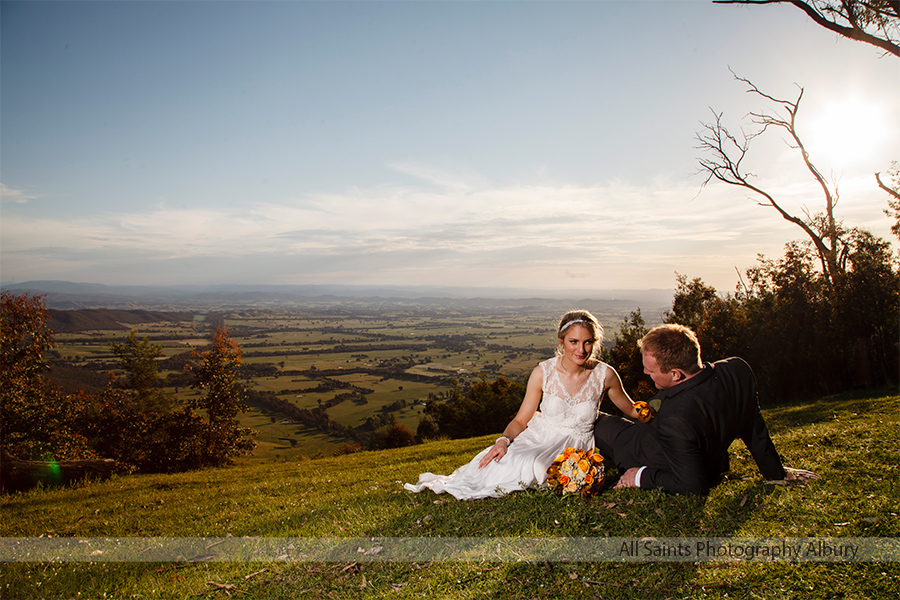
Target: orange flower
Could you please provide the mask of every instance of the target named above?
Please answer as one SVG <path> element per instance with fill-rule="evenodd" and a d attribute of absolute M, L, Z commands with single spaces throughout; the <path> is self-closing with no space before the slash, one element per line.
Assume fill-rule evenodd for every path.
<path fill-rule="evenodd" d="M 605 479 L 604 457 L 592 449 L 585 449 L 566 448 L 563 453 L 558 456 L 556 460 L 548 469 L 548 478 L 547 483 L 550 489 L 560 496 L 577 493 L 584 497 L 598 494 L 602 490 Z"/>
<path fill-rule="evenodd" d="M 634 408 L 636 409 L 639 421 L 644 423 L 648 422 L 655 416 L 655 412 L 653 408 L 646 402 L 642 401 L 638 401 L 634 403 Z"/>

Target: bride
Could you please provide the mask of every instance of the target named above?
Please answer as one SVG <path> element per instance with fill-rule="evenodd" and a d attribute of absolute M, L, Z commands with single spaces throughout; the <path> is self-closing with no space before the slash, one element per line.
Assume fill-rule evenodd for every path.
<path fill-rule="evenodd" d="M 493 445 L 476 455 L 471 462 L 444 476 L 422 473 L 417 484 L 405 484 L 404 488 L 415 493 L 429 488 L 438 493 L 446 492 L 459 499 L 473 499 L 501 496 L 506 493 L 544 484 L 547 479 L 547 470 L 557 456 L 567 447 L 586 449 L 594 447 L 593 428 L 604 391 L 627 417 L 637 418 L 637 413 L 615 370 L 595 357 L 602 340 L 602 329 L 596 318 L 588 311 L 578 310 L 565 313 L 558 327 L 558 345 L 555 357 L 542 362 L 534 369 L 529 379 L 523 401 L 516 415 Z"/>

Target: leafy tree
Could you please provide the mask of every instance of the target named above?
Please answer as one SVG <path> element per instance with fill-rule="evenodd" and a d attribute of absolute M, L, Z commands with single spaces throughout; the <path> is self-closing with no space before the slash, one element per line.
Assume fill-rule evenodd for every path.
<path fill-rule="evenodd" d="M 775 261 L 760 256 L 758 265 L 747 270 L 746 279 L 735 294 L 721 295 L 698 279 L 690 280 L 681 276 L 667 321 L 688 325 L 697 332 L 705 360 L 715 360 L 734 355 L 742 356 L 752 365 L 759 381 L 761 401 L 839 392 L 860 385 L 881 385 L 898 380 L 898 351 L 895 334 L 900 325 L 900 270 L 887 242 L 863 230 L 853 229 L 843 235 L 847 250 L 841 260 L 844 276 L 833 286 L 827 282 L 820 268 L 817 253 L 809 241 L 786 244 L 784 257 Z"/>
<path fill-rule="evenodd" d="M 646 400 L 653 396 L 656 391 L 643 371 L 642 356 L 637 342 L 649 331 L 639 308 L 630 313 L 629 317 L 625 319 L 614 337 L 615 343 L 614 347 L 608 350 L 604 348 L 601 356 L 603 360 L 615 368 L 621 377 L 624 388 L 634 400 Z M 604 398 L 601 410 L 608 413 L 616 413 L 619 409 L 608 398 Z"/>
<path fill-rule="evenodd" d="M 440 435 L 445 435 L 451 438 L 473 437 L 502 431 L 515 415 L 524 397 L 525 387 L 522 383 L 501 378 L 489 383 L 483 375 L 481 380 L 473 385 L 465 393 L 457 384 L 451 389 L 446 400 L 433 400 L 428 402 L 424 410 L 425 416 L 435 424 Z"/>
<path fill-rule="evenodd" d="M 719 4 L 748 4 L 752 5 L 785 3 L 793 5 L 803 11 L 817 24 L 839 35 L 875 46 L 887 53 L 900 57 L 900 1 L 896 0 L 712 0 Z"/>
<path fill-rule="evenodd" d="M 705 317 L 720 300 L 715 289 L 704 284 L 699 277 L 688 282 L 686 275 L 676 274 L 677 287 L 671 311 L 667 311 L 666 318 L 667 323 L 678 323 L 689 327 L 696 332 L 702 329 Z"/>
<path fill-rule="evenodd" d="M 44 381 L 44 373 L 49 367 L 49 363 L 43 354 L 55 346 L 52 331 L 47 324 L 49 314 L 41 296 L 34 296 L 27 294 L 15 295 L 3 290 L 2 295 L 2 326 L 0 330 L 0 386 L 5 394 L 31 393 L 42 388 Z"/>
<path fill-rule="evenodd" d="M 0 300 L 0 440 L 3 449 L 13 455 L 23 459 L 64 459 L 92 456 L 85 439 L 71 427 L 86 407 L 86 397 L 82 394 L 65 395 L 57 388 L 47 384 L 45 375 L 49 365 L 44 354 L 54 346 L 53 333 L 47 323 L 49 314 L 42 297 L 27 294 L 17 295 L 4 291 Z"/>
<path fill-rule="evenodd" d="M 436 438 L 439 436 L 438 430 L 436 425 L 432 419 L 424 415 L 420 420 L 416 430 L 416 440 L 423 441 Z"/>
<path fill-rule="evenodd" d="M 742 306 L 749 324 L 745 332 L 749 360 L 756 370 L 762 399 L 791 397 L 838 391 L 845 380 L 844 367 L 847 362 L 847 342 L 834 327 L 833 309 L 824 278 L 816 267 L 816 256 L 809 243 L 791 242 L 785 246 L 785 256 L 779 260 L 770 260 L 760 257 L 758 266 L 747 270 L 748 285 Z"/>
<path fill-rule="evenodd" d="M 690 327 L 697 335 L 702 347 L 704 360 L 713 361 L 744 353 L 748 349 L 742 337 L 746 325 L 739 309 L 740 296 L 729 296 L 721 297 L 714 288 L 705 284 L 698 278 L 689 281 L 685 275 L 678 274 L 676 292 L 674 296 L 672 309 L 665 314 L 667 323 L 677 323 Z"/>
<path fill-rule="evenodd" d="M 145 463 L 142 469 L 146 471 L 177 472 L 205 466 L 205 443 L 207 427 L 203 418 L 188 407 L 183 408 L 159 416 L 151 422 L 150 435 L 146 438 Z"/>
<path fill-rule="evenodd" d="M 219 466 L 229 463 L 232 457 L 248 454 L 255 446 L 255 441 L 249 438 L 252 433 L 251 429 L 241 428 L 237 420 L 238 413 L 247 410 L 243 389 L 237 382 L 237 375 L 242 359 L 242 351 L 230 336 L 227 328 L 218 327 L 207 350 L 193 354 L 200 361 L 187 366 L 197 379 L 193 387 L 205 390 L 205 395 L 193 402 L 193 406 L 204 410 L 207 418 L 206 436 L 204 450 L 204 463 L 213 466 Z"/>
<path fill-rule="evenodd" d="M 205 465 L 202 449 L 206 436 L 205 421 L 188 407 L 172 413 L 173 396 L 162 388 L 163 384 L 158 372 L 157 359 L 164 351 L 146 339 L 140 340 L 132 330 L 123 342 L 113 342 L 110 347 L 112 353 L 119 358 L 122 373 L 119 377 L 111 374 L 106 389 L 92 398 L 78 426 L 98 453 L 105 457 L 113 458 L 141 472 L 167 472 L 180 471 Z"/>
<path fill-rule="evenodd" d="M 888 376 L 897 369 L 881 367 L 891 353 L 885 349 L 879 333 L 876 340 L 873 332 L 882 330 L 882 325 L 891 322 L 896 313 L 866 314 L 863 318 L 858 308 L 871 300 L 858 294 L 865 288 L 879 295 L 879 304 L 890 305 L 893 301 L 888 293 L 876 280 L 895 285 L 896 268 L 880 249 L 883 241 L 860 229 L 846 227 L 836 218 L 834 210 L 839 196 L 836 188 L 830 185 L 812 162 L 796 129 L 797 118 L 803 94 L 802 87 L 795 101 L 781 100 L 763 92 L 749 80 L 735 76 L 749 86 L 748 91 L 777 105 L 775 113 L 751 112 L 751 118 L 757 129 L 739 138 L 731 133 L 723 123 L 721 114 L 715 114 L 715 121 L 704 125 L 697 138 L 706 156 L 700 159 L 700 167 L 708 174 L 704 184 L 716 180 L 752 191 L 759 199 L 761 205 L 772 207 L 786 220 L 796 225 L 806 234 L 819 266 L 817 274 L 807 262 L 809 247 L 794 244 L 790 247 L 783 263 L 776 268 L 756 271 L 757 284 L 765 281 L 777 290 L 776 295 L 752 299 L 761 302 L 778 302 L 786 313 L 806 323 L 812 313 L 819 316 L 817 323 L 830 323 L 830 334 L 822 343 L 838 343 L 842 349 L 852 348 L 855 353 L 847 362 L 856 365 L 856 379 L 861 382 L 869 381 L 870 368 Z M 780 130 L 790 139 L 789 144 L 796 148 L 807 169 L 821 189 L 824 206 L 823 212 L 801 216 L 788 212 L 775 196 L 752 182 L 752 175 L 742 170 L 752 140 L 770 129 Z M 865 260 L 859 251 L 864 247 L 876 252 L 875 262 Z M 900 202 L 900 197 L 875 174 L 879 185 Z M 798 339 L 816 337 L 812 332 L 825 332 L 818 324 Z M 873 355 L 872 342 L 881 348 Z M 830 372 L 828 379 L 843 371 Z M 785 277 L 797 277 L 792 281 L 783 281 Z M 874 359 L 878 365 L 867 364 Z M 868 323 L 864 326 L 860 322 L 861 318 Z"/>
<path fill-rule="evenodd" d="M 121 368 L 125 371 L 125 377 L 115 380 L 116 387 L 130 391 L 138 412 L 148 414 L 160 414 L 169 412 L 172 401 L 171 395 L 163 390 L 163 383 L 158 371 L 158 358 L 164 353 L 160 346 L 152 344 L 148 338 L 138 340 L 136 332 L 132 330 L 123 342 L 112 342 L 110 346 L 111 352 L 119 359 Z"/>
<path fill-rule="evenodd" d="M 388 427 L 383 438 L 383 448 L 399 448 L 416 444 L 415 435 L 403 424 L 394 423 Z"/>
<path fill-rule="evenodd" d="M 87 436 L 90 443 L 103 457 L 116 459 L 139 470 L 156 470 L 148 467 L 147 439 L 153 430 L 151 420 L 148 415 L 138 410 L 138 406 L 129 393 L 110 384 L 102 392 L 95 396 L 79 425 L 79 429 Z"/>
<path fill-rule="evenodd" d="M 856 340 L 857 346 L 855 383 L 869 385 L 873 383 L 895 380 L 897 369 L 897 333 L 900 328 L 900 275 L 890 244 L 866 231 L 856 229 L 850 236 L 847 255 L 847 274 L 835 292 L 835 316 L 840 326 L 849 338 Z"/>
<path fill-rule="evenodd" d="M 207 433 L 206 421 L 188 407 L 166 413 L 150 413 L 141 411 L 129 391 L 108 384 L 106 389 L 92 399 L 78 426 L 99 454 L 129 465 L 139 472 L 176 472 L 207 465 L 203 451 Z"/>

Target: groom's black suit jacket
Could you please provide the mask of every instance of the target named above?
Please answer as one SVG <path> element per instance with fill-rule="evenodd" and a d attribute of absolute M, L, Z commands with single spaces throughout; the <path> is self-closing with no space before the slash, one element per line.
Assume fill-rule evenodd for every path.
<path fill-rule="evenodd" d="M 728 448 L 735 439 L 741 438 L 749 449 L 765 479 L 783 479 L 785 475 L 781 459 L 776 451 L 758 406 L 756 380 L 749 365 L 740 358 L 730 358 L 713 364 L 707 363 L 701 372 L 685 381 L 655 395 L 662 401 L 656 415 L 649 423 L 636 423 L 630 420 L 601 415 L 595 429 L 596 441 L 602 455 L 612 459 L 621 469 L 646 466 L 640 480 L 641 488 L 659 488 L 672 493 L 707 494 L 710 488 L 729 467 Z"/>

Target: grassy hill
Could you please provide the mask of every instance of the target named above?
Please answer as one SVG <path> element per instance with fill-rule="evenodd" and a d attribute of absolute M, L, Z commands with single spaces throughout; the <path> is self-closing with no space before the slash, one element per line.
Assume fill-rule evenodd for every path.
<path fill-rule="evenodd" d="M 808 403 L 779 406 L 765 411 L 775 442 L 788 465 L 812 469 L 823 477 L 803 487 L 765 486 L 742 443 L 732 445 L 732 474 L 706 498 L 670 496 L 655 491 L 607 490 L 596 498 L 560 498 L 543 491 L 518 492 L 503 498 L 466 502 L 428 492 L 416 495 L 403 491 L 401 482 L 414 481 L 420 471 L 449 472 L 493 440 L 493 436 L 315 460 L 246 465 L 173 475 L 128 476 L 67 489 L 42 489 L 2 497 L 2 536 L 9 537 L 287 537 L 406 538 L 513 537 L 557 538 L 562 537 L 900 537 L 900 487 L 897 432 L 900 397 L 892 393 L 833 396 Z M 677 562 L 379 562 L 362 559 L 334 562 L 1 563 L 3 598 L 490 598 L 900 598 L 899 563 Z"/>

